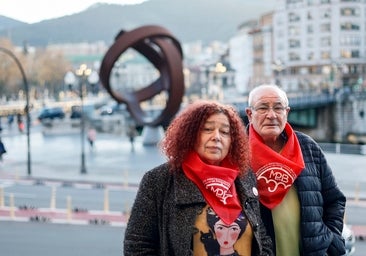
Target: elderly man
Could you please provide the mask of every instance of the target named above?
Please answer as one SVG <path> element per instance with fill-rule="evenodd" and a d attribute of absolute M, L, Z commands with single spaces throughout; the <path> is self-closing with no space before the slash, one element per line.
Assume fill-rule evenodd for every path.
<path fill-rule="evenodd" d="M 293 130 L 287 120 L 290 109 L 288 97 L 284 91 L 275 85 L 262 85 L 255 88 L 250 92 L 246 112 L 249 122 L 248 129 L 251 154 L 251 166 L 257 177 L 260 200 L 262 207 L 261 214 L 268 230 L 272 237 L 277 255 L 306 256 L 343 255 L 345 251 L 344 239 L 342 237 L 342 233 L 346 199 L 344 195 L 337 186 L 334 176 L 321 149 L 313 139 L 302 133 Z"/>

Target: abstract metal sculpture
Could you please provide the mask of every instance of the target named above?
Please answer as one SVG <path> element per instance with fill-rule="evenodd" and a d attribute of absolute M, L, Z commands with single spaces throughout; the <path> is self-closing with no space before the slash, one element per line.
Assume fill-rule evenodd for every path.
<path fill-rule="evenodd" d="M 149 25 L 141 27 L 127 32 L 122 30 L 117 36 L 113 44 L 106 53 L 102 61 L 100 69 L 100 79 L 103 85 L 108 92 L 117 102 L 126 104 L 127 108 L 137 125 L 145 125 L 155 127 L 168 124 L 173 116 L 178 112 L 181 104 L 184 93 L 183 60 L 183 55 L 180 43 L 169 31 L 162 27 Z M 144 56 L 149 60 L 160 73 L 160 77 L 144 88 L 131 92 L 124 92 L 123 95 L 112 88 L 110 84 L 110 77 L 113 66 L 118 59 L 128 48 L 132 48 Z M 168 95 L 166 106 L 156 118 L 152 120 L 142 109 L 140 103 L 153 97 L 165 90 Z"/>

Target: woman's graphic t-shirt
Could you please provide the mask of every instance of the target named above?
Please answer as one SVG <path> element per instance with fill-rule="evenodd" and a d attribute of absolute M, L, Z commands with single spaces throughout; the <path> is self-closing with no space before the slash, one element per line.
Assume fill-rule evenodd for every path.
<path fill-rule="evenodd" d="M 240 214 L 236 220 L 229 225 L 225 224 L 208 205 L 203 210 L 201 214 L 197 216 L 195 225 L 198 231 L 194 236 L 193 251 L 195 255 L 219 256 L 234 255 L 251 255 L 251 247 L 253 236 L 251 227 L 244 214 Z"/>

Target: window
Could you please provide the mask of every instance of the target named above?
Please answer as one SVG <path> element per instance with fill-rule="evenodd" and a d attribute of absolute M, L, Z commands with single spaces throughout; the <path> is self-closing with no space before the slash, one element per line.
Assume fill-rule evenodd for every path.
<path fill-rule="evenodd" d="M 289 17 L 288 18 L 290 22 L 295 22 L 300 20 L 300 16 L 298 14 L 294 13 L 289 13 Z"/>
<path fill-rule="evenodd" d="M 360 55 L 358 50 L 341 50 L 341 54 L 342 58 L 359 58 L 360 56 Z"/>
<path fill-rule="evenodd" d="M 330 32 L 331 31 L 331 27 L 330 23 L 324 23 L 326 24 L 321 24 L 320 29 L 321 32 Z"/>
<path fill-rule="evenodd" d="M 340 39 L 340 45 L 345 46 L 360 46 L 361 44 L 361 40 L 360 36 L 352 35 L 348 36 L 342 36 Z"/>
<path fill-rule="evenodd" d="M 321 39 L 321 46 L 325 47 L 330 46 L 331 46 L 331 37 L 324 37 L 322 38 Z"/>
<path fill-rule="evenodd" d="M 347 50 L 341 50 L 341 57 L 344 58 L 351 58 L 351 52 Z"/>
<path fill-rule="evenodd" d="M 287 0 L 287 4 L 293 4 L 298 3 L 304 1 L 302 0 Z"/>
<path fill-rule="evenodd" d="M 312 20 L 313 18 L 313 16 L 311 12 L 309 11 L 307 14 L 307 18 L 308 20 Z"/>
<path fill-rule="evenodd" d="M 314 60 L 314 54 L 315 53 L 311 52 L 307 54 L 307 59 L 310 60 Z"/>
<path fill-rule="evenodd" d="M 293 40 L 289 40 L 289 47 L 292 48 L 299 48 L 300 46 L 300 41 L 298 40 L 291 39 Z"/>
<path fill-rule="evenodd" d="M 289 59 L 292 61 L 300 60 L 300 56 L 298 54 L 294 53 L 290 53 L 289 55 Z"/>
<path fill-rule="evenodd" d="M 330 59 L 330 52 L 328 51 L 322 51 L 321 54 L 321 59 Z"/>
<path fill-rule="evenodd" d="M 360 10 L 359 8 L 355 8 L 347 7 L 348 8 L 343 8 L 340 10 L 341 16 L 360 16 Z"/>
<path fill-rule="evenodd" d="M 321 18 L 325 19 L 329 19 L 331 16 L 331 10 L 328 8 L 322 11 L 320 17 L 321 15 Z"/>
<path fill-rule="evenodd" d="M 360 30 L 360 26 L 357 24 L 356 24 L 349 22 L 345 22 L 341 24 L 341 30 L 346 31 L 358 31 Z"/>
<path fill-rule="evenodd" d="M 300 34 L 300 28 L 296 26 L 290 26 L 289 29 L 289 35 L 291 36 L 295 36 Z"/>
<path fill-rule="evenodd" d="M 359 50 L 352 50 L 351 52 L 351 56 L 354 58 L 359 58 L 360 57 Z"/>
<path fill-rule="evenodd" d="M 358 69 L 357 65 L 349 65 L 349 67 L 348 65 L 349 73 L 353 74 L 357 74 L 358 73 Z"/>
<path fill-rule="evenodd" d="M 312 34 L 313 32 L 313 25 L 308 25 L 307 28 L 307 33 Z"/>

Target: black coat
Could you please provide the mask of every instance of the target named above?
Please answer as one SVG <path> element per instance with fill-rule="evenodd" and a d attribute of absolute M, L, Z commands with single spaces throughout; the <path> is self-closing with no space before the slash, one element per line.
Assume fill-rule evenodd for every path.
<path fill-rule="evenodd" d="M 182 170 L 179 170 L 174 173 L 170 172 L 166 163 L 146 173 L 142 179 L 125 233 L 124 248 L 124 255 L 161 255 L 172 256 L 176 255 L 183 256 L 193 255 L 192 246 L 193 236 L 196 231 L 194 224 L 197 216 L 202 210 L 207 203 L 196 185 L 185 176 Z M 236 188 L 244 211 L 252 227 L 254 235 L 252 253 L 252 255 L 273 255 L 271 238 L 265 232 L 265 228 L 260 217 L 260 213 L 258 197 L 253 192 L 253 187 L 256 187 L 256 179 L 253 172 L 249 171 L 244 177 L 237 178 L 235 182 Z"/>
<path fill-rule="evenodd" d="M 0 156 L 7 152 L 4 145 L 2 141 L 0 141 Z"/>
<path fill-rule="evenodd" d="M 300 203 L 300 226 L 302 251 L 301 256 L 322 256 L 326 255 L 335 256 L 345 255 L 345 249 L 344 240 L 342 236 L 344 214 L 345 210 L 346 198 L 337 185 L 333 174 L 321 149 L 315 141 L 308 136 L 300 132 L 296 132 L 301 148 L 305 164 L 305 168 L 294 182 Z M 262 214 L 264 221 L 274 242 L 274 233 L 272 220 L 272 216 L 270 210 L 262 206 Z"/>

